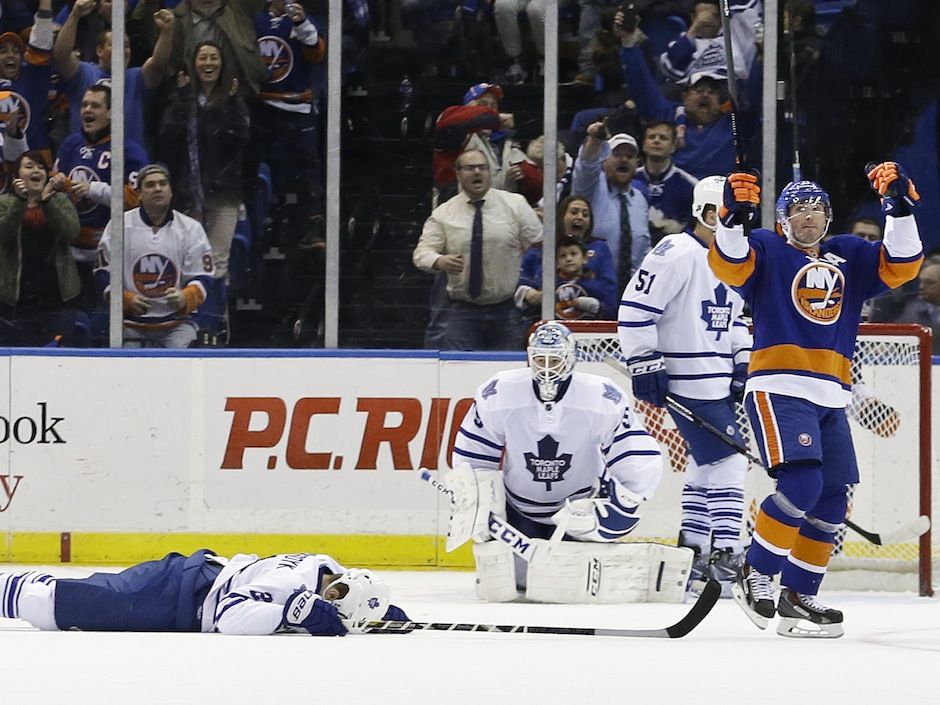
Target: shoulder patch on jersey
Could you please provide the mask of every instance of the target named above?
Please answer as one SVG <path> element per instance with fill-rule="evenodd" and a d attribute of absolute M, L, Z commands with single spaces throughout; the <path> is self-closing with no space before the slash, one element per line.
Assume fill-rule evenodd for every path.
<path fill-rule="evenodd" d="M 671 249 L 676 246 L 668 239 L 664 239 L 652 250 L 651 254 L 658 256 L 663 256 Z"/>
<path fill-rule="evenodd" d="M 844 274 L 835 264 L 822 260 L 813 260 L 802 267 L 796 272 L 791 285 L 791 298 L 795 307 L 806 320 L 822 325 L 831 325 L 837 322 L 841 314 L 845 282 Z"/>
<path fill-rule="evenodd" d="M 534 482 L 544 482 L 546 491 L 551 491 L 553 483 L 563 481 L 565 473 L 570 469 L 572 455 L 568 453 L 558 454 L 559 443 L 551 435 L 546 435 L 537 442 L 537 453 L 523 453 L 527 469 L 532 474 Z"/>
<path fill-rule="evenodd" d="M 714 288 L 714 301 L 707 299 L 701 302 L 701 318 L 705 323 L 707 331 L 716 333 L 715 341 L 720 340 L 722 333 L 726 333 L 730 330 L 732 307 L 728 299 L 728 291 L 724 284 L 720 283 Z"/>
<path fill-rule="evenodd" d="M 486 400 L 491 396 L 497 395 L 497 390 L 496 388 L 498 380 L 493 379 L 484 387 L 480 394 L 482 399 Z"/>
<path fill-rule="evenodd" d="M 604 382 L 603 385 L 603 397 L 610 400 L 616 404 L 620 403 L 623 397 L 622 393 L 615 387 L 612 384 Z"/>

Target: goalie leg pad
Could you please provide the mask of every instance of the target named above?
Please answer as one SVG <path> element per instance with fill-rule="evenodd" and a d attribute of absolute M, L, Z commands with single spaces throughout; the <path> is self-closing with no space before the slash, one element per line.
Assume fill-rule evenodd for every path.
<path fill-rule="evenodd" d="M 489 602 L 505 602 L 515 600 L 518 595 L 516 583 L 515 557 L 511 549 L 505 544 L 498 541 L 473 544 L 473 550 L 476 567 L 475 592 L 479 599 Z"/>
<path fill-rule="evenodd" d="M 451 552 L 469 540 L 484 541 L 489 540 L 489 529 L 488 524 L 490 512 L 505 519 L 505 491 L 501 472 L 493 470 L 474 470 L 467 464 L 460 464 L 451 471 L 444 480 L 444 484 L 453 492 L 452 504 L 446 546 L 447 552 Z"/>
<path fill-rule="evenodd" d="M 549 551 L 539 545 L 529 565 L 526 597 L 533 601 L 565 604 L 574 603 L 612 604 L 630 602 L 683 602 L 691 568 L 694 553 L 691 549 L 651 543 L 597 543 L 563 542 Z M 548 544 L 543 541 L 533 539 L 533 543 Z"/>

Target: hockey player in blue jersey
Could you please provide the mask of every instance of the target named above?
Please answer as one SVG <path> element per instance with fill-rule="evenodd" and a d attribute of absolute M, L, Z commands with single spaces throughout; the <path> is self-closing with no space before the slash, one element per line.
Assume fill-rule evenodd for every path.
<path fill-rule="evenodd" d="M 740 442 L 735 413 L 735 399 L 743 395 L 751 338 L 742 316 L 744 305 L 740 295 L 718 280 L 707 264 L 708 245 L 713 242 L 726 178 L 712 175 L 696 183 L 690 213 L 696 220 L 693 230 L 668 235 L 649 253 L 622 293 L 618 325 L 621 350 L 631 372 L 634 398 L 662 407 L 668 394 L 718 428 L 725 430 Z M 709 577 L 720 581 L 728 598 L 740 558 L 747 459 L 677 413 L 670 412 L 690 451 L 682 495 L 682 516 L 678 545 L 690 547 L 696 554 L 689 588 L 696 589 Z"/>
<path fill-rule="evenodd" d="M 866 173 L 881 201 L 886 220 L 883 243 L 872 243 L 851 235 L 823 239 L 833 216 L 828 194 L 815 182 L 803 181 L 787 184 L 776 204 L 777 233 L 759 228 L 745 239 L 742 224 L 757 208 L 761 197 L 757 175 L 737 172 L 728 177 L 716 240 L 709 251 L 709 263 L 720 280 L 736 288 L 751 306 L 754 324 L 754 343 L 749 365 L 745 403 L 763 462 L 777 482 L 776 492 L 761 503 L 752 541 L 733 591 L 736 600 L 756 625 L 763 629 L 776 613 L 780 618 L 776 631 L 783 636 L 841 637 L 843 613 L 820 604 L 816 597 L 833 549 L 835 536 L 847 513 L 847 488 L 860 480 L 845 409 L 851 398 L 851 364 L 863 301 L 915 278 L 923 261 L 922 246 L 912 211 L 921 198 L 899 164 L 885 161 Z M 775 607 L 772 578 L 780 572 L 782 590 Z"/>
<path fill-rule="evenodd" d="M 329 555 L 308 553 L 280 554 L 260 559 L 257 555 L 238 554 L 228 560 L 204 548 L 188 556 L 172 553 L 159 560 L 141 563 L 118 573 L 97 573 L 82 579 L 58 579 L 40 571 L 0 574 L 0 617 L 22 619 L 43 630 L 210 632 L 238 635 L 263 635 L 281 633 L 303 633 L 322 637 L 361 631 L 366 622 L 379 619 L 408 621 L 404 611 L 389 603 L 389 587 L 367 570 L 347 570 Z"/>

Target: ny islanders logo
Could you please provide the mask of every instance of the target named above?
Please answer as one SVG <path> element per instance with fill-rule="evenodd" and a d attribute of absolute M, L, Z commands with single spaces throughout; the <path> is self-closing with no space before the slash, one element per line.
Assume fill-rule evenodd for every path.
<path fill-rule="evenodd" d="M 820 325 L 831 325 L 837 322 L 841 314 L 844 294 L 845 280 L 843 272 L 836 265 L 820 260 L 815 260 L 801 267 L 793 279 L 791 294 L 793 303 L 804 318 Z"/>
<path fill-rule="evenodd" d="M 173 261 L 164 255 L 157 253 L 152 253 L 141 256 L 134 264 L 132 270 L 132 276 L 135 288 L 144 296 L 148 298 L 156 298 L 164 296 L 168 289 L 177 286 L 178 274 L 177 268 Z"/>
<path fill-rule="evenodd" d="M 99 175 L 90 167 L 83 165 L 78 165 L 69 171 L 68 177 L 71 182 L 96 182 L 100 181 Z M 75 204 L 77 210 L 80 215 L 84 215 L 93 212 L 99 205 L 89 198 L 83 198 Z"/>
<path fill-rule="evenodd" d="M 0 121 L 6 124 L 13 115 L 18 115 L 17 120 L 18 126 L 22 131 L 26 131 L 29 126 L 31 118 L 31 111 L 28 101 L 20 94 L 14 91 L 8 90 L 0 90 Z"/>
<path fill-rule="evenodd" d="M 292 49 L 284 39 L 271 35 L 267 35 L 258 39 L 259 52 L 269 71 L 269 83 L 276 83 L 284 79 L 291 71 L 294 59 Z"/>
<path fill-rule="evenodd" d="M 701 318 L 705 323 L 707 332 L 716 332 L 716 341 L 720 340 L 722 333 L 726 333 L 730 330 L 732 306 L 728 301 L 728 292 L 725 286 L 719 283 L 714 290 L 714 301 L 706 300 L 701 302 Z"/>
<path fill-rule="evenodd" d="M 564 481 L 564 474 L 571 468 L 571 453 L 558 454 L 559 443 L 550 435 L 546 435 L 537 442 L 538 453 L 525 453 L 524 457 L 527 469 L 532 474 L 534 482 L 544 482 L 546 486 L 546 491 L 551 491 L 553 483 Z"/>

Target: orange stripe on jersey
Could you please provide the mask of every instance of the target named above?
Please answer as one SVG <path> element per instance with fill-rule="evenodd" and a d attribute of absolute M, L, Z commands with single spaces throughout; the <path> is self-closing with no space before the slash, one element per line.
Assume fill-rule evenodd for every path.
<path fill-rule="evenodd" d="M 762 510 L 757 515 L 754 531 L 766 542 L 783 550 L 788 550 L 792 548 L 798 537 L 798 526 L 789 526 L 770 516 Z"/>
<path fill-rule="evenodd" d="M 791 557 L 805 563 L 822 568 L 827 567 L 832 552 L 834 548 L 834 544 L 809 538 L 800 534 L 793 545 L 791 552 Z"/>
<path fill-rule="evenodd" d="M 916 278 L 919 272 L 924 258 L 922 256 L 916 260 L 905 262 L 892 262 L 887 259 L 884 247 L 882 247 L 880 255 L 879 275 L 882 281 L 888 286 L 892 288 L 896 288 L 907 282 Z"/>
<path fill-rule="evenodd" d="M 768 392 L 755 392 L 755 403 L 760 421 L 765 450 L 769 467 L 773 468 L 783 462 L 783 455 Z"/>
<path fill-rule="evenodd" d="M 718 279 L 730 286 L 741 286 L 754 274 L 756 257 L 753 249 L 750 249 L 747 258 L 742 262 L 731 262 L 719 251 L 715 242 L 709 246 L 708 261 L 710 267 Z"/>
<path fill-rule="evenodd" d="M 851 385 L 851 360 L 832 350 L 804 348 L 795 345 L 786 344 L 773 346 L 752 352 L 749 365 L 749 374 L 760 371 L 803 371 L 831 376 L 839 379 L 846 385 Z"/>

